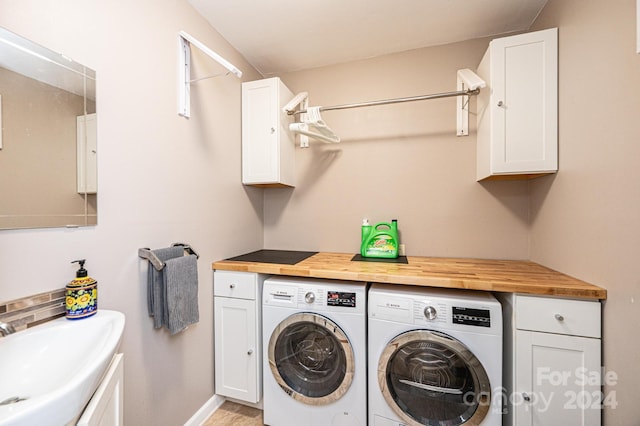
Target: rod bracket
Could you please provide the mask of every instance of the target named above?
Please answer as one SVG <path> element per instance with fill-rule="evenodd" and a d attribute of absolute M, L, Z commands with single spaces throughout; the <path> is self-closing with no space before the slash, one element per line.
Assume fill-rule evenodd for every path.
<path fill-rule="evenodd" d="M 458 96 L 456 100 L 457 104 L 457 119 L 456 136 L 469 136 L 469 95 L 476 95 L 480 92 L 480 88 L 486 87 L 485 81 L 472 71 L 469 69 L 461 69 L 457 71 L 457 90 L 466 92 L 466 95 Z"/>
<path fill-rule="evenodd" d="M 190 118 L 190 91 L 191 83 L 201 79 L 191 80 L 191 46 L 192 44 L 208 56 L 228 70 L 227 74 L 231 73 L 241 78 L 243 73 L 238 68 L 202 43 L 184 31 L 178 32 L 178 114 L 186 118 Z M 204 78 L 217 77 L 216 76 L 210 76 Z"/>

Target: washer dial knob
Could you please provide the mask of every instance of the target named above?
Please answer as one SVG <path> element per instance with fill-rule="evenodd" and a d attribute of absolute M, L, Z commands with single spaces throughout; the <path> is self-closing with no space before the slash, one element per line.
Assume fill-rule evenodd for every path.
<path fill-rule="evenodd" d="M 436 319 L 437 315 L 437 311 L 435 307 L 431 306 L 427 306 L 424 310 L 424 315 L 427 320 L 432 320 Z"/>
<path fill-rule="evenodd" d="M 314 303 L 315 299 L 315 295 L 314 293 L 310 291 L 305 294 L 305 302 L 309 304 L 310 304 Z"/>

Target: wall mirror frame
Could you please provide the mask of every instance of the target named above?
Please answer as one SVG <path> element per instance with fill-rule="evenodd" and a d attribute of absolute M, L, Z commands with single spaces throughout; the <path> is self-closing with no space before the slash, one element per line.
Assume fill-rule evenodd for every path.
<path fill-rule="evenodd" d="M 96 71 L 0 27 L 0 229 L 12 229 L 89 226 L 97 224 L 97 144 Z"/>

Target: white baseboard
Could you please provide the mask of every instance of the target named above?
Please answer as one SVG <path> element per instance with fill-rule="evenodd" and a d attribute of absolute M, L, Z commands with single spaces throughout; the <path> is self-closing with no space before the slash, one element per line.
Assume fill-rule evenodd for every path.
<path fill-rule="evenodd" d="M 185 426 L 201 426 L 225 401 L 224 397 L 217 395 L 212 396 L 184 425 Z"/>

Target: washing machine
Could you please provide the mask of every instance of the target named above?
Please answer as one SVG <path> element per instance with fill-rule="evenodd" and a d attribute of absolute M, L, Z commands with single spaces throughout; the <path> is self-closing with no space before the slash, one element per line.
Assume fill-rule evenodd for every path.
<path fill-rule="evenodd" d="M 489 293 L 471 291 L 374 284 L 368 292 L 368 348 L 369 426 L 423 425 L 436 426 L 476 425 L 497 426 L 502 424 L 502 312 L 500 303 Z"/>
<path fill-rule="evenodd" d="M 367 425 L 366 348 L 366 284 L 360 283 L 285 277 L 272 277 L 264 281 L 262 312 L 263 342 L 263 404 L 264 424 L 272 426 L 363 426 Z"/>

